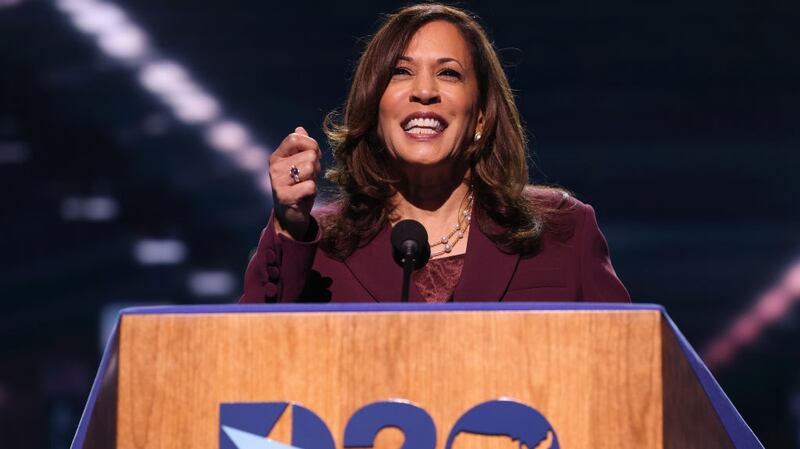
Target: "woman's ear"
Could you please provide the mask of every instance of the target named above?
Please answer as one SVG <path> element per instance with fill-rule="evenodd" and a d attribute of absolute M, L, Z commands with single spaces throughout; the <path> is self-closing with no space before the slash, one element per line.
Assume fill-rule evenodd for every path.
<path fill-rule="evenodd" d="M 477 119 L 475 128 L 474 139 L 476 141 L 480 140 L 482 136 L 484 127 L 484 115 L 482 111 L 479 111 L 478 119 Z"/>

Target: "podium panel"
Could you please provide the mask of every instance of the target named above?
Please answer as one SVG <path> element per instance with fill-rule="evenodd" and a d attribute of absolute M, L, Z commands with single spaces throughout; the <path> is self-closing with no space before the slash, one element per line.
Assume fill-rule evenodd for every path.
<path fill-rule="evenodd" d="M 273 307 L 233 306 L 128 310 L 120 315 L 118 328 L 100 375 L 73 447 L 162 448 L 251 448 L 243 442 L 252 437 L 258 447 L 277 449 L 330 447 L 373 447 L 381 449 L 407 449 L 576 448 L 720 448 L 761 447 L 724 396 L 710 377 L 659 306 L 577 306 L 529 304 L 513 306 L 490 304 L 465 306 L 293 306 Z M 518 428 L 530 433 L 537 424 L 516 424 L 511 406 L 540 415 L 544 433 L 532 439 L 489 428 Z M 237 426 L 224 422 L 240 410 L 255 410 L 266 418 Z M 357 428 L 377 419 L 372 436 L 357 442 Z M 467 412 L 482 407 L 471 419 Z"/>

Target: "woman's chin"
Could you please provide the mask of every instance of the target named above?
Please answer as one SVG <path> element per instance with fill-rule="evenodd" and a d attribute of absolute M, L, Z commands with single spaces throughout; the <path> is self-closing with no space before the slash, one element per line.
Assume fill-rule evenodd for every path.
<path fill-rule="evenodd" d="M 432 172 L 448 173 L 455 170 L 455 163 L 449 154 L 429 154 L 407 155 L 407 157 L 401 157 L 397 160 L 400 169 L 409 173 Z"/>

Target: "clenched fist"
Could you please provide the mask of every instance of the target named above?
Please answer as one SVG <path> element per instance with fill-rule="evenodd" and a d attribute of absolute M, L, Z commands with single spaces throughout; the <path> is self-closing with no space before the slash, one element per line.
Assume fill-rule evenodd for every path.
<path fill-rule="evenodd" d="M 288 135 L 271 155 L 269 163 L 269 173 L 272 189 L 276 231 L 297 240 L 306 240 L 314 236 L 306 236 L 310 222 L 310 214 L 317 192 L 317 178 L 321 169 L 320 159 L 321 155 L 318 143 L 301 127 L 297 127 L 293 133 Z"/>

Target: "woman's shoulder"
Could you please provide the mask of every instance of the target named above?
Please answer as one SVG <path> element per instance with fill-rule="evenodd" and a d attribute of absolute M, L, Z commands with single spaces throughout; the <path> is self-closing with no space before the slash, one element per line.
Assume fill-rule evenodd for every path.
<path fill-rule="evenodd" d="M 556 187 L 532 185 L 527 185 L 523 193 L 543 224 L 543 233 L 561 241 L 571 239 L 584 220 L 586 209 L 590 207 L 579 200 L 567 190 Z"/>
<path fill-rule="evenodd" d="M 535 185 L 529 185 L 525 187 L 523 194 L 528 201 L 536 208 L 542 208 L 550 210 L 566 212 L 576 212 L 581 210 L 587 206 L 575 197 L 572 193 L 562 188 L 558 187 Z"/>

